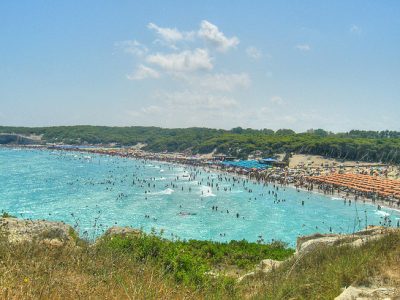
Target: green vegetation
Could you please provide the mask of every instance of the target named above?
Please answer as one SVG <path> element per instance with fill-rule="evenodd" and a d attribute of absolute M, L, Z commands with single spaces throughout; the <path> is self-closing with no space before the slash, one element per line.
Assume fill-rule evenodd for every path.
<path fill-rule="evenodd" d="M 394 287 L 400 286 L 400 232 L 394 233 L 377 240 L 372 240 L 358 248 L 347 246 L 335 247 L 321 246 L 304 255 L 290 258 L 279 267 L 266 274 L 260 273 L 239 283 L 235 279 L 235 274 L 223 271 L 234 265 L 243 271 L 267 257 L 282 259 L 290 255 L 292 250 L 284 248 L 280 244 L 266 245 L 242 242 L 234 242 L 227 244 L 193 241 L 167 241 L 153 234 L 147 235 L 107 236 L 92 246 L 81 240 L 78 246 L 68 245 L 56 246 L 37 241 L 14 244 L 8 243 L 6 236 L 2 235 L 0 230 L 0 298 L 9 299 L 62 299 L 66 298 L 135 299 L 333 299 L 340 294 L 342 288 L 351 285 L 365 285 L 384 284 Z M 205 271 L 219 267 L 216 271 L 220 276 L 206 275 Z M 242 263 L 244 269 L 239 268 Z"/>
<path fill-rule="evenodd" d="M 395 287 L 400 285 L 400 231 L 384 237 L 379 240 L 370 241 L 359 248 L 348 246 L 334 247 L 322 246 L 300 258 L 291 260 L 266 276 L 261 276 L 250 284 L 258 286 L 256 299 L 333 299 L 340 294 L 342 288 L 352 285 L 369 286 L 385 284 L 389 286 Z"/>
<path fill-rule="evenodd" d="M 26 242 L 22 244 L 15 245 L 7 243 L 4 238 L 0 238 L 0 299 L 178 299 L 189 298 L 191 294 L 196 299 L 204 298 L 207 292 L 188 288 L 183 285 L 177 285 L 174 279 L 160 271 L 156 266 L 149 263 L 132 261 L 130 257 L 121 253 L 114 253 L 84 244 L 79 247 L 54 247 L 38 242 Z"/>
<path fill-rule="evenodd" d="M 289 129 L 280 129 L 275 132 L 269 129 L 258 130 L 250 129 L 245 129 L 238 127 L 231 130 L 222 130 L 202 128 L 168 129 L 153 127 L 116 127 L 94 126 L 61 126 L 57 127 L 40 127 L 35 128 L 17 127 L 0 127 L 0 133 L 14 133 L 26 135 L 32 134 L 41 135 L 46 142 L 63 142 L 69 144 L 86 144 L 117 143 L 128 146 L 143 143 L 147 144 L 144 149 L 156 152 L 169 151 L 189 151 L 193 153 L 208 153 L 214 150 L 241 158 L 245 158 L 250 154 L 258 153 L 264 156 L 269 156 L 277 153 L 290 152 L 319 155 L 342 159 L 391 163 L 400 163 L 400 132 L 392 131 L 362 131 L 354 130 L 347 133 L 334 133 L 325 131 L 321 129 L 311 130 L 304 133 L 296 133 Z"/>
<path fill-rule="evenodd" d="M 240 290 L 235 280 L 238 274 L 228 272 L 233 270 L 241 274 L 257 265 L 261 259 L 268 257 L 279 259 L 286 259 L 294 252 L 278 242 L 270 245 L 244 242 L 218 243 L 206 241 L 172 241 L 166 240 L 155 234 L 134 234 L 105 236 L 92 245 L 75 237 L 76 233 L 68 232 L 74 237 L 75 245 L 67 244 L 55 246 L 35 240 L 21 244 L 12 244 L 7 242 L 7 238 L 0 230 L 0 298 L 83 298 L 178 299 L 186 298 L 197 299 L 240 299 Z M 60 238 L 58 232 L 46 233 L 41 238 Z M 205 273 L 212 270 L 220 275 L 216 277 Z"/>
<path fill-rule="evenodd" d="M 231 272 L 233 271 L 239 273 L 253 269 L 262 259 L 269 258 L 277 260 L 284 260 L 293 254 L 293 250 L 285 247 L 282 243 L 264 244 L 250 243 L 246 241 L 232 241 L 229 243 L 222 243 L 207 241 L 201 241 L 195 240 L 183 241 L 179 240 L 175 241 L 166 240 L 155 234 L 143 234 L 139 236 L 122 237 L 118 236 L 104 237 L 101 242 L 101 247 L 108 249 L 114 252 L 121 252 L 132 257 L 133 260 L 140 262 L 144 261 L 153 263 L 157 265 L 167 274 L 171 274 L 178 283 L 182 283 L 199 288 L 211 284 L 210 280 L 210 276 L 204 274 L 209 271 L 218 271 L 218 273 Z M 231 285 L 231 281 L 224 279 L 223 284 Z"/>

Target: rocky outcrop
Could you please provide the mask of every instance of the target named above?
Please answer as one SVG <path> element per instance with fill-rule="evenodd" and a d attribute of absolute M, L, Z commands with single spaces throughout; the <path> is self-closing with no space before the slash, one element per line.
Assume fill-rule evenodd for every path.
<path fill-rule="evenodd" d="M 396 288 L 392 287 L 378 287 L 374 288 L 364 287 L 358 287 L 350 286 L 343 291 L 339 296 L 334 299 L 337 300 L 364 300 L 369 299 L 374 300 L 393 299 L 397 299 L 398 292 Z"/>
<path fill-rule="evenodd" d="M 137 236 L 141 234 L 141 231 L 137 229 L 135 229 L 131 227 L 125 226 L 127 227 L 114 226 L 110 228 L 105 232 L 104 236 L 119 235 L 123 236 L 132 235 Z"/>
<path fill-rule="evenodd" d="M 18 243 L 35 241 L 53 246 L 62 246 L 68 244 L 75 244 L 77 235 L 72 227 L 61 222 L 55 222 L 40 220 L 26 220 L 14 218 L 0 218 L 0 235 L 7 239 L 11 243 Z"/>
<path fill-rule="evenodd" d="M 322 245 L 329 246 L 337 246 L 350 245 L 356 247 L 360 246 L 367 242 L 372 240 L 381 238 L 386 235 L 395 230 L 390 228 L 380 227 L 371 226 L 364 230 L 359 231 L 352 234 L 316 234 L 308 236 L 299 237 L 297 240 L 296 254 L 303 254 L 309 252 L 318 247 Z"/>
<path fill-rule="evenodd" d="M 261 272 L 267 273 L 273 270 L 274 270 L 280 266 L 283 262 L 284 261 L 280 261 L 269 259 L 265 259 L 261 261 L 258 267 Z"/>
<path fill-rule="evenodd" d="M 4 241 L 4 237 L 10 243 L 16 244 L 35 241 L 50 247 L 73 246 L 77 245 L 78 235 L 72 227 L 62 222 L 55 222 L 40 220 L 25 220 L 9 217 L 0 218 L 0 239 Z M 338 234 L 316 234 L 309 236 L 300 237 L 297 242 L 297 250 L 295 255 L 295 259 L 301 259 L 303 255 L 322 245 L 323 246 L 340 247 L 344 245 L 350 245 L 356 247 L 360 246 L 369 241 L 381 238 L 390 233 L 397 230 L 392 228 L 376 227 L 371 227 L 353 234 L 342 235 Z M 391 286 L 386 286 L 384 280 L 381 284 L 376 284 L 370 287 L 356 286 L 351 286 L 344 289 L 341 295 L 334 299 L 338 300 L 363 299 L 395 299 L 400 293 L 400 288 Z M 238 282 L 245 280 L 252 280 L 258 276 L 267 274 L 281 267 L 287 261 L 278 261 L 270 259 L 264 259 L 260 263 L 254 270 L 238 278 Z M 129 227 L 121 227 L 115 226 L 108 229 L 103 237 L 117 236 L 139 236 L 142 231 Z M 210 271 L 205 273 L 211 277 L 216 277 L 220 275 L 216 272 Z"/>
<path fill-rule="evenodd" d="M 319 234 L 319 233 L 312 235 L 299 237 L 297 240 L 297 244 L 295 256 L 299 257 L 321 246 L 349 246 L 358 247 L 366 243 L 366 242 L 381 238 L 388 234 L 397 230 L 398 229 L 375 226 L 371 226 L 363 230 L 350 234 Z M 266 259 L 261 261 L 259 265 L 252 271 L 238 278 L 238 282 L 252 278 L 258 274 L 267 274 L 280 266 L 285 261 L 279 261 L 268 259 Z M 357 298 L 342 298 L 345 299 L 359 299 Z"/>
<path fill-rule="evenodd" d="M 244 279 L 248 279 L 252 278 L 258 274 L 266 274 L 274 270 L 280 266 L 284 261 L 280 261 L 269 259 L 265 259 L 260 262 L 260 263 L 255 269 L 255 270 L 244 275 L 238 278 L 238 282 L 240 282 L 244 280 Z"/>

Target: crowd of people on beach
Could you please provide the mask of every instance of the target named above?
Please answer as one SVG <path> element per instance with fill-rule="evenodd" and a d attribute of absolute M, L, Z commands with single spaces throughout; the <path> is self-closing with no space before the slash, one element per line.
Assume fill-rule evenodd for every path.
<path fill-rule="evenodd" d="M 345 199 L 352 199 L 355 201 L 362 199 L 363 202 L 367 201 L 375 203 L 380 206 L 396 207 L 400 208 L 400 199 L 395 199 L 387 197 L 381 197 L 373 193 L 364 193 L 344 187 L 337 186 L 330 184 L 320 184 L 316 185 L 309 177 L 320 174 L 320 169 L 311 169 L 305 166 L 295 168 L 279 167 L 260 169 L 249 169 L 222 164 L 220 161 L 195 157 L 189 155 L 173 153 L 155 153 L 139 150 L 135 150 L 123 148 L 103 149 L 105 148 L 80 148 L 79 151 L 102 154 L 115 155 L 122 157 L 130 157 L 143 159 L 147 160 L 162 161 L 195 167 L 201 167 L 210 170 L 215 170 L 246 177 L 246 178 L 260 182 L 265 182 L 283 186 L 291 185 L 297 189 L 311 192 L 315 191 L 323 194 L 336 195 Z M 387 174 L 383 171 L 382 175 Z M 365 168 L 362 173 L 366 172 Z"/>
<path fill-rule="evenodd" d="M 225 165 L 213 160 L 197 159 L 183 155 L 169 155 L 139 151 L 131 152 L 115 149 L 104 149 L 90 148 L 86 149 L 79 149 L 80 152 L 88 154 L 92 153 L 141 159 L 142 164 L 137 165 L 136 170 L 130 175 L 118 180 L 125 181 L 143 191 L 143 199 L 146 200 L 150 197 L 160 192 L 161 187 L 164 194 L 173 191 L 192 192 L 192 186 L 183 184 L 181 180 L 190 181 L 197 181 L 197 185 L 202 186 L 200 198 L 212 196 L 212 191 L 230 193 L 235 186 L 239 186 L 249 194 L 248 199 L 250 201 L 267 195 L 253 193 L 253 185 L 261 185 L 268 188 L 267 192 L 273 199 L 273 204 L 277 204 L 287 202 L 280 192 L 288 186 L 294 186 L 298 192 L 302 191 L 322 193 L 328 195 L 337 195 L 341 197 L 345 205 L 349 206 L 358 201 L 370 201 L 376 205 L 379 211 L 383 206 L 400 207 L 400 201 L 390 201 L 367 194 L 363 194 L 326 184 L 317 184 L 307 179 L 309 170 L 305 169 L 299 170 L 292 170 L 288 168 L 245 169 Z M 154 164 L 158 161 L 171 163 L 168 168 L 174 168 L 178 165 L 186 167 L 183 175 L 179 176 L 168 182 L 158 182 L 156 177 L 143 177 L 141 170 L 150 164 Z M 245 221 L 246 215 L 239 211 L 234 211 L 229 207 L 223 208 L 216 204 L 209 207 L 212 213 L 223 213 Z M 104 185 L 107 191 L 113 191 L 117 178 L 114 174 L 122 167 L 117 165 L 115 170 L 110 172 L 107 179 L 97 184 Z M 184 210 L 180 204 L 177 215 L 181 217 L 196 215 L 196 212 Z M 125 199 L 127 195 L 120 191 L 116 196 L 117 201 Z M 158 218 L 147 213 L 142 217 L 156 222 Z M 83 155 L 78 159 L 90 159 L 90 156 Z M 217 177 L 208 176 L 207 174 L 217 172 Z M 384 225 L 390 224 L 389 220 L 381 220 Z M 301 206 L 307 205 L 304 198 L 301 202 Z M 97 183 L 89 181 L 85 183 L 93 185 Z M 225 237 L 226 233 L 221 231 L 220 236 Z M 63 149 L 63 151 L 75 151 L 72 149 Z M 160 170 L 165 166 L 159 165 Z M 73 180 L 69 184 L 74 185 Z M 399 221 L 395 225 L 400 226 Z"/>
<path fill-rule="evenodd" d="M 90 152 L 100 153 L 125 157 L 131 157 L 155 161 L 163 161 L 193 167 L 195 171 L 189 175 L 190 180 L 195 180 L 200 171 L 196 168 L 201 167 L 202 170 L 210 171 L 211 170 L 225 173 L 231 175 L 238 176 L 233 178 L 232 187 L 223 187 L 224 191 L 231 190 L 235 184 L 242 184 L 244 189 L 252 194 L 252 189 L 245 185 L 249 180 L 266 185 L 272 184 L 274 189 L 271 194 L 275 197 L 274 203 L 284 202 L 286 199 L 279 199 L 278 195 L 279 187 L 291 186 L 295 187 L 298 191 L 318 192 L 328 195 L 336 195 L 342 198 L 345 204 L 351 206 L 352 202 L 360 200 L 364 203 L 368 201 L 376 205 L 379 210 L 384 206 L 392 208 L 400 208 L 400 199 L 393 199 L 383 198 L 371 193 L 362 193 L 354 190 L 327 184 L 318 184 L 308 179 L 310 175 L 316 172 L 306 167 L 292 169 L 285 167 L 258 169 L 247 169 L 226 165 L 212 159 L 199 159 L 184 154 L 160 153 L 154 153 L 138 150 L 130 152 L 123 150 L 121 151 L 113 149 L 111 151 L 105 150 L 101 150 L 90 148 Z M 211 180 L 206 185 L 219 190 L 219 185 Z M 220 174 L 218 181 L 226 179 Z M 171 188 L 178 188 L 175 184 L 171 183 Z M 212 210 L 218 210 L 218 207 L 213 207 Z M 241 213 L 237 213 L 236 216 L 238 219 Z M 306 205 L 303 199 L 302 205 Z M 203 181 L 197 184 L 203 184 Z"/>

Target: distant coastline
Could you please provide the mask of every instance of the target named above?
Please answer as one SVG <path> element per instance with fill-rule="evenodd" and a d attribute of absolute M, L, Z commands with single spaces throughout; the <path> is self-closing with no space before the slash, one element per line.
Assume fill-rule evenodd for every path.
<path fill-rule="evenodd" d="M 127 147 L 141 146 L 142 150 L 159 153 L 166 152 L 177 152 L 194 154 L 221 153 L 240 159 L 246 159 L 250 157 L 270 157 L 279 153 L 289 154 L 318 155 L 344 161 L 379 162 L 386 164 L 400 164 L 400 132 L 387 130 L 381 131 L 352 130 L 348 132 L 336 133 L 321 129 L 312 129 L 298 133 L 289 129 L 272 130 L 268 129 L 256 129 L 236 127 L 230 130 L 207 128 L 169 128 L 134 126 L 130 127 L 114 127 L 81 125 L 79 126 L 21 127 L 0 126 L 0 134 L 7 135 L 14 135 L 14 140 L 0 140 L 0 144 L 12 143 L 21 144 L 25 143 L 48 145 L 54 144 L 75 145 L 94 145 L 106 147 L 122 146 Z"/>

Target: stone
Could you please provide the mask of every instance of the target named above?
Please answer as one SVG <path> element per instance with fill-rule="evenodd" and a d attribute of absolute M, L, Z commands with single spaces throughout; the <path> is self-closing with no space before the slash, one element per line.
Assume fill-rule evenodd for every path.
<path fill-rule="evenodd" d="M 14 218 L 0 218 L 0 233 L 5 236 L 10 243 L 19 243 L 36 241 L 53 244 L 51 245 L 62 244 L 75 243 L 73 236 L 74 230 L 72 227 L 61 222 L 55 222 L 40 220 L 26 220 Z"/>
<path fill-rule="evenodd" d="M 374 288 L 362 287 L 358 287 L 350 286 L 343 291 L 339 296 L 334 299 L 337 300 L 364 300 L 371 299 L 376 300 L 393 299 L 392 296 L 395 296 L 396 292 L 394 288 L 388 287 Z"/>
<path fill-rule="evenodd" d="M 283 262 L 284 261 L 280 261 L 269 259 L 265 259 L 261 261 L 259 265 L 259 270 L 263 272 L 263 273 L 267 273 L 273 270 L 274 270 L 280 266 Z"/>
<path fill-rule="evenodd" d="M 260 262 L 260 263 L 255 269 L 254 271 L 245 274 L 238 278 L 237 281 L 240 282 L 244 280 L 244 279 L 248 279 L 252 278 L 258 274 L 263 273 L 261 274 L 266 274 L 274 270 L 280 266 L 284 261 L 280 261 L 269 259 L 265 259 Z"/>
<path fill-rule="evenodd" d="M 352 234 L 316 234 L 308 236 L 302 236 L 297 239 L 297 244 L 296 253 L 297 255 L 312 251 L 314 249 L 322 245 L 327 246 L 338 246 L 349 245 L 355 247 L 360 247 L 368 241 L 379 239 L 388 234 L 396 230 L 392 228 L 387 228 L 376 226 L 371 226 L 366 229 L 356 232 Z"/>
<path fill-rule="evenodd" d="M 250 272 L 248 273 L 247 273 L 237 279 L 237 282 L 240 282 L 244 280 L 245 279 L 249 279 L 254 277 L 256 273 L 257 272 Z"/>
<path fill-rule="evenodd" d="M 110 228 L 105 232 L 104 236 L 118 235 L 127 236 L 125 235 L 130 235 L 139 236 L 141 233 L 141 231 L 137 229 L 132 228 L 127 226 L 125 227 L 118 226 L 114 226 Z"/>

